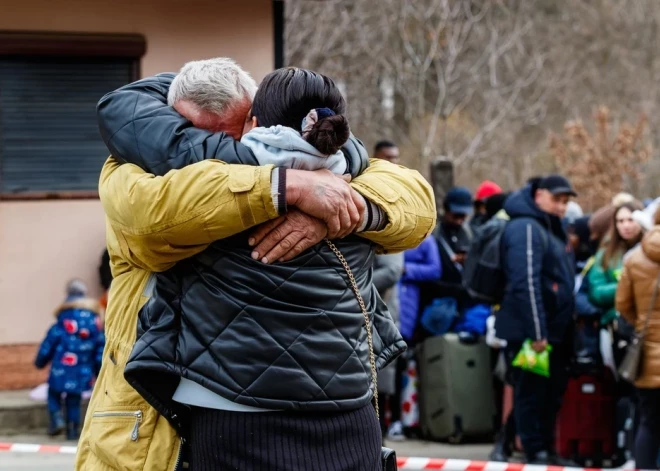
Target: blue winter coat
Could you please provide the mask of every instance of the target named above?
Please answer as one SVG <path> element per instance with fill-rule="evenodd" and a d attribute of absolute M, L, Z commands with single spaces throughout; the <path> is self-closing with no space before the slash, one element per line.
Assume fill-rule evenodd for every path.
<path fill-rule="evenodd" d="M 575 279 L 573 253 L 561 220 L 541 210 L 532 199 L 532 187 L 528 186 L 512 194 L 506 201 L 504 209 L 511 218 L 502 235 L 503 265 L 505 276 L 505 291 L 496 320 L 497 337 L 512 342 L 522 342 L 526 339 L 546 339 L 551 343 L 562 342 L 574 314 L 574 287 Z"/>
<path fill-rule="evenodd" d="M 100 323 L 98 305 L 95 301 L 83 298 L 67 300 L 56 312 L 57 321 L 49 330 L 38 352 L 35 362 L 37 368 L 44 368 L 48 363 L 52 363 L 48 383 L 50 389 L 57 392 L 78 393 L 91 389 L 93 379 L 99 372 L 105 340 Z"/>
<path fill-rule="evenodd" d="M 434 236 L 430 235 L 416 248 L 405 252 L 404 266 L 405 270 L 399 285 L 400 307 L 400 331 L 405 340 L 411 340 L 418 322 L 420 307 L 420 295 L 421 287 L 419 283 L 439 280 L 442 274 L 439 251 Z"/>

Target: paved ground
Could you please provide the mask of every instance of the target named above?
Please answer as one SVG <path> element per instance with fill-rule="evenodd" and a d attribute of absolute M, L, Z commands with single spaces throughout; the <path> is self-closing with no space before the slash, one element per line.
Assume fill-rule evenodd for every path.
<path fill-rule="evenodd" d="M 43 453 L 39 454 L 35 453 L 10 453 L 0 451 L 0 471 L 73 471 L 74 455 Z M 66 441 L 63 439 L 52 439 L 45 435 L 20 435 L 16 436 L 0 436 L 0 442 L 7 443 L 50 444 L 58 445 L 75 446 L 76 442 Z"/>
<path fill-rule="evenodd" d="M 409 440 L 404 442 L 392 443 L 387 444 L 396 450 L 398 455 L 409 457 L 415 456 L 422 457 L 451 458 L 458 458 L 480 460 L 485 460 L 490 450 L 490 445 L 451 445 Z M 73 469 L 74 456 L 59 454 L 16 453 L 0 452 L 0 471 L 69 471 Z M 76 445 L 72 442 L 67 442 L 61 439 L 50 439 L 43 435 L 23 435 L 6 437 L 0 436 L 0 442 L 68 445 Z"/>

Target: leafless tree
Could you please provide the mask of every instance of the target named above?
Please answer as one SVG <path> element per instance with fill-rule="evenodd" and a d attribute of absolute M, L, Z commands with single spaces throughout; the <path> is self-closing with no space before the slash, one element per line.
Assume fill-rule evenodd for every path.
<path fill-rule="evenodd" d="M 660 60 L 658 56 L 660 16 L 660 2 L 654 0 L 286 0 L 286 48 L 288 64 L 311 68 L 333 77 L 343 88 L 349 102 L 350 121 L 355 133 L 371 144 L 381 137 L 396 139 L 402 149 L 405 163 L 426 172 L 430 160 L 441 155 L 456 163 L 458 182 L 471 185 L 486 177 L 500 181 L 505 186 L 513 187 L 530 176 L 559 168 L 548 145 L 548 133 L 570 120 L 589 115 L 599 104 L 609 107 L 612 124 L 634 120 L 641 110 L 648 116 L 649 139 L 655 149 L 660 146 L 657 128 L 660 109 Z M 660 162 L 652 158 L 644 167 L 649 178 L 640 178 L 638 189 L 651 196 L 660 190 L 660 170 Z"/>

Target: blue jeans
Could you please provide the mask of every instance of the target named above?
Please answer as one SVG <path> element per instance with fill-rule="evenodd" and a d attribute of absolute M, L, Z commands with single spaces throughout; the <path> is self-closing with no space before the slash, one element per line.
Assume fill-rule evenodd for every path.
<path fill-rule="evenodd" d="M 66 393 L 65 403 L 66 411 L 66 421 L 70 423 L 80 424 L 80 419 L 81 395 L 74 393 Z M 61 413 L 62 411 L 62 393 L 49 388 L 48 395 L 48 409 L 51 417 Z"/>

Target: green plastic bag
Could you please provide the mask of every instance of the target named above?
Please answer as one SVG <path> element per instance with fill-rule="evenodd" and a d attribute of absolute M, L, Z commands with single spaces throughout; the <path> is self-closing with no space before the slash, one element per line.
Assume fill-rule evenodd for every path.
<path fill-rule="evenodd" d="M 532 340 L 527 339 L 523 344 L 522 348 L 513 360 L 512 365 L 533 373 L 546 377 L 550 377 L 550 363 L 549 354 L 553 348 L 549 345 L 547 346 L 545 351 L 538 353 L 532 349 Z"/>

